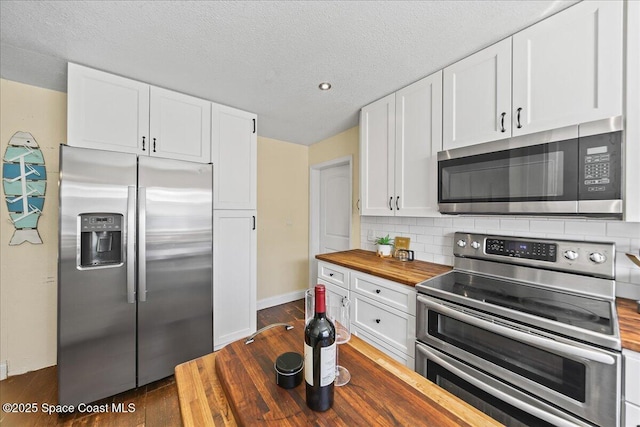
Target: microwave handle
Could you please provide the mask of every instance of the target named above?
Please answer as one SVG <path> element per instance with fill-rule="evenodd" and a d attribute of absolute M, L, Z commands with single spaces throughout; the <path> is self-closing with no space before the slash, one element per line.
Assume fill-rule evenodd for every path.
<path fill-rule="evenodd" d="M 457 376 L 487 393 L 521 410 L 559 427 L 575 427 L 576 424 L 568 420 L 559 417 L 540 408 L 533 406 L 487 384 L 459 369 L 427 349 L 417 345 L 416 350 L 424 354 L 426 357 Z"/>
<path fill-rule="evenodd" d="M 497 321 L 491 322 L 469 314 L 457 310 L 441 304 L 435 303 L 424 297 L 418 295 L 417 300 L 429 308 L 460 321 L 520 341 L 524 343 L 557 353 L 569 356 L 572 356 L 604 364 L 611 365 L 617 362 L 615 358 L 602 352 L 576 347 L 547 338 L 524 332 L 508 326 Z"/>

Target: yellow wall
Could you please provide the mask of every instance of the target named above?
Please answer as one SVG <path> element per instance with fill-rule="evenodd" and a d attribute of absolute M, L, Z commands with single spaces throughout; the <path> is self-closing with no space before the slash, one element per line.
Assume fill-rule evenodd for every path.
<path fill-rule="evenodd" d="M 0 84 L 0 155 L 3 156 L 11 136 L 18 131 L 30 132 L 43 151 L 47 173 L 47 184 L 44 208 L 37 228 L 44 244 L 38 245 L 26 243 L 16 246 L 7 245 L 15 229 L 9 219 L 3 191 L 0 205 L 0 257 L 0 362 L 8 361 L 8 374 L 13 375 L 56 364 L 57 326 L 57 264 L 58 192 L 58 145 L 66 139 L 66 94 L 1 79 Z"/>
<path fill-rule="evenodd" d="M 309 203 L 308 186 L 308 147 L 267 138 L 258 137 L 258 192 L 257 196 L 258 212 L 258 224 L 257 297 L 258 301 L 306 289 L 308 280 L 308 234 Z"/>
<path fill-rule="evenodd" d="M 352 156 L 352 215 L 351 238 L 351 248 L 360 248 L 360 216 L 356 204 L 359 198 L 359 127 L 357 126 L 334 136 L 314 144 L 309 147 L 309 166 L 350 155 Z"/>

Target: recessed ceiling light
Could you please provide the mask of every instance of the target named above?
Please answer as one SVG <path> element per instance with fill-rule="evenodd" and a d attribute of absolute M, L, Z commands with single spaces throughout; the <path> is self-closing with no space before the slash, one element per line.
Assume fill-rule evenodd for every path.
<path fill-rule="evenodd" d="M 330 89 L 331 88 L 331 84 L 327 82 L 323 82 L 318 85 L 319 89 L 325 91 Z"/>

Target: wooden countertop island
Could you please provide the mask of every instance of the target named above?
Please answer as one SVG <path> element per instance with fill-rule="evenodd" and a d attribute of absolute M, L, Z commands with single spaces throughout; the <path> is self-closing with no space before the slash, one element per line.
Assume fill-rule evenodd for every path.
<path fill-rule="evenodd" d="M 253 343 L 245 345 L 243 340 L 231 344 L 217 352 L 177 366 L 175 372 L 182 418 L 184 426 L 263 425 L 291 426 L 304 425 L 418 425 L 449 426 L 500 426 L 497 422 L 354 336 L 349 343 L 339 346 L 339 363 L 351 372 L 351 381 L 343 387 L 336 387 L 334 405 L 330 410 L 320 413 L 312 411 L 306 406 L 304 381 L 297 388 L 286 390 L 275 384 L 274 362 L 279 354 L 290 351 L 303 353 L 303 319 L 290 323 L 295 328 L 288 331 L 281 327 L 270 329 L 258 335 Z"/>

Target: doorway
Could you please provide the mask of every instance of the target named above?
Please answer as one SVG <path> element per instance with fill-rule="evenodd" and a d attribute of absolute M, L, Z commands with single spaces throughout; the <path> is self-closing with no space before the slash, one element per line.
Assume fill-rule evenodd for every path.
<path fill-rule="evenodd" d="M 350 249 L 352 208 L 352 156 L 347 156 L 341 158 L 318 164 L 310 167 L 310 210 L 309 285 L 313 286 L 317 280 L 317 265 L 316 254 L 341 251 Z"/>

